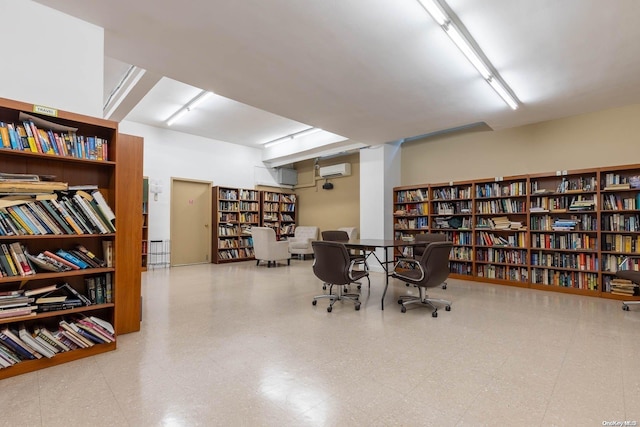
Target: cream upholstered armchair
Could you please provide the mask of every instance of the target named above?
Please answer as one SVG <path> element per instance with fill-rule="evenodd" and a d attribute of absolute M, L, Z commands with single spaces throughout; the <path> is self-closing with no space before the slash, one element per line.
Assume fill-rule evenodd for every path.
<path fill-rule="evenodd" d="M 347 233 L 349 237 L 349 240 L 353 240 L 358 238 L 358 229 L 355 227 L 341 227 L 337 230 L 348 232 Z"/>
<path fill-rule="evenodd" d="M 318 240 L 318 227 L 314 226 L 299 226 L 295 228 L 294 236 L 289 238 L 289 253 L 298 255 L 300 258 L 305 259 L 306 255 L 310 253 L 313 257 L 313 248 L 311 244 L 312 240 Z"/>
<path fill-rule="evenodd" d="M 260 261 L 267 261 L 267 266 L 270 267 L 272 262 L 277 267 L 277 261 L 282 260 L 287 260 L 287 265 L 289 265 L 291 256 L 288 249 L 290 244 L 286 241 L 278 241 L 274 229 L 267 227 L 252 227 L 251 230 L 255 257 L 257 261 L 256 265 L 260 265 Z"/>

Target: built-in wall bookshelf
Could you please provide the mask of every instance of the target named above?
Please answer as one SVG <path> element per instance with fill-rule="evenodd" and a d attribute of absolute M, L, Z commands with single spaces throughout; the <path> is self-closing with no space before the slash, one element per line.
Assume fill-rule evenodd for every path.
<path fill-rule="evenodd" d="M 455 182 L 398 187 L 394 189 L 394 227 L 396 240 L 424 232 L 443 233 L 454 244 L 450 256 L 450 267 L 453 277 L 540 289 L 619 299 L 640 298 L 623 294 L 612 288 L 612 282 L 619 264 L 628 256 L 640 256 L 640 164 L 608 167 Z M 640 263 L 637 259 L 630 262 L 629 268 L 640 270 Z"/>
<path fill-rule="evenodd" d="M 116 335 L 140 330 L 140 266 L 142 215 L 142 138 L 118 134 L 117 123 L 100 119 L 0 98 L 0 139 L 4 149 L 0 151 L 0 173 L 16 175 L 0 191 L 0 246 L 3 250 L 0 256 L 0 292 L 3 296 L 0 311 L 0 379 L 10 377 L 116 349 Z M 85 328 L 80 323 L 98 318 L 107 329 L 111 325 L 114 329 L 107 335 L 90 337 L 77 332 L 90 342 L 76 343 L 59 330 L 67 328 Z M 40 343 L 45 330 L 64 346 L 47 348 Z M 64 301 L 44 301 L 45 288 Z M 12 332 L 25 342 L 14 347 L 10 344 Z M 19 176 L 23 179 L 29 175 L 34 182 L 14 183 Z M 66 257 L 65 253 L 75 255 L 75 259 Z"/>

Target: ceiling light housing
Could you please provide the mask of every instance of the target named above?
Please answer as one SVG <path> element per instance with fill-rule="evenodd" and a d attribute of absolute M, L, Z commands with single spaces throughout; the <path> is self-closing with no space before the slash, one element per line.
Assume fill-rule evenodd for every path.
<path fill-rule="evenodd" d="M 283 137 L 263 143 L 264 148 L 269 148 L 280 144 L 286 141 L 317 133 L 324 130 L 320 128 L 311 127 L 302 131 L 287 135 Z"/>
<path fill-rule="evenodd" d="M 209 91 L 203 90 L 195 97 L 169 117 L 166 121 L 167 127 L 172 125 L 181 118 L 194 109 L 213 93 Z"/>
<path fill-rule="evenodd" d="M 498 74 L 493 68 L 475 48 L 469 37 L 465 36 L 442 6 L 437 0 L 417 0 L 421 5 L 438 24 L 485 80 L 504 101 L 511 109 L 516 110 L 519 105 L 518 101 L 510 89 L 502 80 Z"/>

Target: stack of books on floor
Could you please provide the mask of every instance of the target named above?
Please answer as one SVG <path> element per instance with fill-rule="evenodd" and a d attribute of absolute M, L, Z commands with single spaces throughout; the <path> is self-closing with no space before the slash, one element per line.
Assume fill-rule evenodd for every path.
<path fill-rule="evenodd" d="M 4 326 L 0 331 L 0 368 L 6 368 L 22 361 L 39 359 L 45 357 L 50 359 L 58 353 L 79 349 L 91 347 L 98 344 L 115 342 L 114 328 L 109 322 L 93 316 L 89 317 L 78 315 L 58 321 L 57 328 L 51 329 L 38 324 L 28 329 L 23 322 L 16 327 Z"/>
<path fill-rule="evenodd" d="M 612 279 L 610 284 L 611 290 L 611 294 L 630 296 L 640 296 L 640 288 L 634 285 L 631 281 L 625 279 L 616 278 Z"/>

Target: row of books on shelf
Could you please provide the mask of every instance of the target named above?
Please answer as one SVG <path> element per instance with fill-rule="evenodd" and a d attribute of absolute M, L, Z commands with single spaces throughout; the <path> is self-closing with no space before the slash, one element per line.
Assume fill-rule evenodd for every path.
<path fill-rule="evenodd" d="M 396 194 L 396 203 L 404 203 L 420 201 L 424 201 L 428 199 L 428 197 L 423 191 L 418 189 L 419 190 L 408 190 L 398 191 Z"/>
<path fill-rule="evenodd" d="M 226 249 L 222 249 L 218 250 L 218 259 L 228 259 L 249 258 L 254 257 L 255 253 L 253 248 L 247 247 L 248 248 Z"/>
<path fill-rule="evenodd" d="M 556 234 L 548 234 L 535 232 L 531 234 L 531 248 L 538 249 L 550 249 L 573 250 L 578 249 L 593 250 L 597 250 L 597 238 L 591 235 L 580 233 L 569 233 L 560 235 Z"/>
<path fill-rule="evenodd" d="M 623 231 L 636 232 L 640 231 L 640 215 L 611 214 L 603 217 L 603 221 L 602 222 L 604 231 Z"/>
<path fill-rule="evenodd" d="M 30 254 L 24 245 L 18 242 L 0 244 L 0 277 L 28 276 L 34 275 L 38 272 L 60 272 L 93 268 L 111 267 L 113 263 L 113 246 L 111 241 L 104 241 L 103 250 L 107 255 L 107 259 L 100 258 L 81 244 L 74 248 L 51 251 L 46 250 L 36 255 Z"/>
<path fill-rule="evenodd" d="M 435 189 L 432 190 L 433 198 L 435 200 L 441 200 L 464 199 L 470 199 L 472 192 L 471 186 L 465 187 L 458 187 L 454 186 L 450 187 Z"/>
<path fill-rule="evenodd" d="M 504 236 L 482 231 L 482 232 L 477 233 L 477 239 L 476 243 L 480 245 L 487 246 L 498 246 L 521 247 L 526 247 L 526 234 L 522 232 L 517 232 L 512 235 L 508 235 Z"/>
<path fill-rule="evenodd" d="M 490 248 L 486 249 L 480 248 L 476 252 L 476 260 L 483 262 L 508 263 L 511 264 L 527 264 L 528 259 L 526 250 L 517 250 L 509 249 L 511 250 Z"/>
<path fill-rule="evenodd" d="M 599 271 L 599 266 L 598 259 L 596 255 L 582 253 L 578 254 L 562 253 L 546 253 L 538 252 L 531 254 L 531 262 L 532 266 L 552 267 L 591 271 Z"/>
<path fill-rule="evenodd" d="M 526 213 L 526 202 L 522 200 L 506 198 L 506 199 L 493 200 L 489 201 L 481 201 L 476 203 L 476 214 L 493 214 L 516 213 Z"/>
<path fill-rule="evenodd" d="M 616 211 L 617 210 L 635 210 L 640 208 L 640 192 L 633 197 L 627 197 L 623 198 L 619 195 L 612 194 L 608 194 L 603 196 L 603 209 Z"/>
<path fill-rule="evenodd" d="M 638 253 L 640 250 L 640 235 L 635 236 L 615 234 L 616 235 L 608 234 L 603 235 L 603 250 L 607 251 L 626 252 L 631 252 Z"/>
<path fill-rule="evenodd" d="M 640 176 L 636 175 L 630 176 L 623 176 L 619 174 L 615 173 L 606 173 L 604 179 L 605 189 L 619 189 L 640 188 Z"/>
<path fill-rule="evenodd" d="M 528 272 L 527 268 L 515 266 L 498 266 L 489 264 L 487 265 L 476 265 L 476 275 L 479 277 L 494 279 L 515 281 L 524 282 L 528 281 Z"/>
<path fill-rule="evenodd" d="M 243 237 L 239 239 L 218 239 L 218 248 L 221 249 L 230 248 L 249 247 L 253 246 L 253 242 L 251 237 Z"/>
<path fill-rule="evenodd" d="M 21 112 L 19 122 L 8 123 L 0 122 L 0 146 L 7 149 L 62 156 L 105 161 L 109 159 L 108 140 L 97 136 L 85 136 L 76 134 L 77 129 L 65 127 Z"/>
<path fill-rule="evenodd" d="M 72 192 L 62 192 L 32 195 L 8 196 L 0 199 L 0 235 L 52 235 L 75 234 L 106 234 L 115 232 L 115 215 L 98 189 L 91 193 L 81 190 Z"/>
<path fill-rule="evenodd" d="M 113 302 L 113 285 L 111 272 L 100 275 L 84 278 L 86 293 L 78 291 L 68 283 L 58 283 L 25 290 L 21 289 L 9 291 L 0 291 L 0 318 L 3 322 L 10 321 L 11 318 L 35 316 L 38 312 L 49 312 L 65 310 L 79 307 Z"/>
<path fill-rule="evenodd" d="M 544 268 L 533 268 L 531 272 L 531 283 L 534 284 L 548 285 L 562 287 L 586 290 L 598 290 L 598 273 L 562 271 Z"/>
<path fill-rule="evenodd" d="M 476 197 L 479 198 L 494 197 L 517 196 L 522 196 L 526 195 L 526 181 L 518 181 L 520 182 L 504 183 L 498 182 L 482 184 L 476 184 Z"/>
<path fill-rule="evenodd" d="M 29 328 L 23 323 L 17 325 L 9 325 L 0 329 L 0 368 L 7 368 L 23 361 L 44 358 L 53 358 L 57 354 L 83 348 L 88 348 L 98 344 L 112 343 L 116 340 L 113 327 L 109 322 L 94 316 L 73 315 L 59 321 L 54 329 L 39 324 Z"/>

